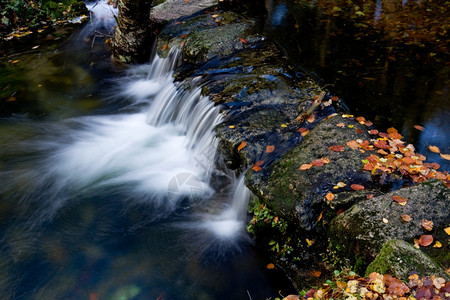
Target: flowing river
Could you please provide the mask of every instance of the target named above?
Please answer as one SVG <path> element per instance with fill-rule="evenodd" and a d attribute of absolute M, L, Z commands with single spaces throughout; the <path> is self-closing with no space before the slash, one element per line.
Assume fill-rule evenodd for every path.
<path fill-rule="evenodd" d="M 241 178 L 235 178 L 234 174 L 219 173 L 214 167 L 217 146 L 212 129 L 222 120 L 219 112 L 206 97 L 200 96 L 200 88 L 193 82 L 189 88 L 182 89 L 173 83 L 172 72 L 180 57 L 175 51 L 165 60 L 155 56 L 150 63 L 131 67 L 121 73 L 112 70 L 105 57 L 103 42 L 86 42 L 93 31 L 105 30 L 113 25 L 114 10 L 100 2 L 89 6 L 93 12 L 93 21 L 54 49 L 50 46 L 38 54 L 19 56 L 17 65 L 27 70 L 23 84 L 28 85 L 10 100 L 9 113 L 0 119 L 0 295 L 2 299 L 260 299 L 278 296 L 280 274 L 265 269 L 266 262 L 255 253 L 245 228 L 247 203 L 250 195 Z M 218 176 L 222 178 L 219 188 L 215 182 Z M 28 99 L 17 106 L 13 105 L 21 99 Z"/>

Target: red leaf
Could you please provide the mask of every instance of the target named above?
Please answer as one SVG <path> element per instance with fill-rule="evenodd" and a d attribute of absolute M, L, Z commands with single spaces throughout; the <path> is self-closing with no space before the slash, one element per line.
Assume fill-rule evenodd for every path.
<path fill-rule="evenodd" d="M 350 186 L 353 190 L 357 191 L 366 189 L 365 188 L 365 187 L 361 185 L 357 184 L 353 184 Z"/>
<path fill-rule="evenodd" d="M 393 195 L 392 198 L 395 201 L 400 204 L 408 202 L 407 201 L 407 199 L 403 197 L 397 195 Z"/>
<path fill-rule="evenodd" d="M 334 146 L 330 146 L 328 149 L 332 151 L 339 152 L 340 152 L 344 151 L 344 146 L 338 145 L 332 145 Z"/>
<path fill-rule="evenodd" d="M 431 245 L 433 242 L 433 236 L 431 235 L 422 235 L 419 239 L 419 245 L 426 247 L 427 246 Z"/>
<path fill-rule="evenodd" d="M 240 40 L 243 44 L 247 44 L 247 40 L 244 38 L 240 38 Z"/>
<path fill-rule="evenodd" d="M 321 159 L 317 159 L 313 161 L 312 160 L 311 165 L 312 165 L 316 167 L 320 167 L 324 165 L 326 163 Z"/>

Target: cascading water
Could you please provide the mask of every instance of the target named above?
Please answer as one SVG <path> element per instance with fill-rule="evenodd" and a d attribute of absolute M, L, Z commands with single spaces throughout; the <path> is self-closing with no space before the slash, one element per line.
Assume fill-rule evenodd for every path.
<path fill-rule="evenodd" d="M 244 223 L 249 192 L 245 186 L 243 177 L 232 181 L 227 191 L 215 192 L 209 184 L 214 168 L 217 143 L 212 129 L 221 121 L 220 110 L 201 94 L 195 79 L 178 87 L 173 83 L 172 72 L 179 59 L 179 53 L 175 51 L 164 59 L 155 56 L 151 63 L 130 67 L 122 77 L 102 83 L 108 87 L 102 94 L 112 110 L 62 120 L 49 118 L 41 120 L 11 118 L 0 123 L 0 180 L 0 299 L 187 299 L 248 299 L 248 290 L 255 297 L 263 298 L 275 291 L 245 241 Z"/>

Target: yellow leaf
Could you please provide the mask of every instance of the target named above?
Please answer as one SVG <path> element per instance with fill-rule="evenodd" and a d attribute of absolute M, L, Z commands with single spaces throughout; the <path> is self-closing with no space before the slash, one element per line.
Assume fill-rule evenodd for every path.
<path fill-rule="evenodd" d="M 448 234 L 446 235 L 450 235 L 450 227 L 446 227 L 445 229 L 444 227 L 444 231 Z"/>
<path fill-rule="evenodd" d="M 309 248 L 311 246 L 316 242 L 314 240 L 310 240 L 307 238 L 306 237 L 306 242 Z"/>
<path fill-rule="evenodd" d="M 19 62 L 21 60 L 14 60 L 10 62 L 13 64 L 15 64 Z"/>
<path fill-rule="evenodd" d="M 323 216 L 323 212 L 325 211 L 322 211 L 319 216 L 317 220 L 318 223 L 322 218 Z"/>
<path fill-rule="evenodd" d="M 229 128 L 232 129 L 236 127 L 234 125 L 230 125 Z"/>
<path fill-rule="evenodd" d="M 281 127 L 286 128 L 288 126 L 285 124 L 281 124 Z"/>
<path fill-rule="evenodd" d="M 247 143 L 245 142 L 247 141 L 242 141 L 238 147 L 237 150 L 239 151 L 245 147 Z"/>
<path fill-rule="evenodd" d="M 341 188 L 346 186 L 347 185 L 343 182 L 339 182 L 338 181 L 337 186 Z"/>
<path fill-rule="evenodd" d="M 441 248 L 442 246 L 441 242 L 438 241 L 437 240 L 433 246 L 435 248 Z"/>

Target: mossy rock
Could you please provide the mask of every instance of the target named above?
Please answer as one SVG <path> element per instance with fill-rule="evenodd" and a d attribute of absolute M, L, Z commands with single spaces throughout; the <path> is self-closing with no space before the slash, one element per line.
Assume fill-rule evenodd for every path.
<path fill-rule="evenodd" d="M 369 155 L 345 146 L 347 141 L 358 139 L 370 139 L 365 127 L 354 120 L 335 116 L 320 123 L 311 130 L 300 144 L 285 155 L 271 168 L 268 180 L 258 179 L 257 174 L 249 174 L 249 188 L 257 195 L 271 208 L 278 214 L 285 216 L 302 230 L 313 230 L 319 214 L 331 204 L 325 197 L 327 193 L 332 192 L 335 196 L 336 203 L 352 196 L 354 201 L 364 199 L 366 194 L 375 192 L 369 189 L 372 185 L 371 174 L 362 170 L 363 165 L 361 160 Z M 299 170 L 300 166 L 322 158 L 327 158 L 331 162 L 319 167 L 312 167 L 306 170 Z M 367 186 L 364 191 L 352 191 L 350 185 L 355 183 Z M 335 152 L 328 149 L 334 145 L 345 145 L 343 152 Z M 332 188 L 339 182 L 344 182 L 348 186 L 336 190 Z M 335 125 L 340 123 L 345 123 L 344 129 Z"/>
<path fill-rule="evenodd" d="M 443 229 L 449 225 L 450 219 L 448 212 L 448 204 L 450 200 L 450 190 L 443 182 L 436 180 L 431 180 L 426 182 L 394 191 L 371 199 L 359 202 L 343 213 L 337 216 L 331 223 L 330 231 L 333 243 L 342 246 L 341 256 L 351 258 L 357 255 L 365 261 L 366 265 L 372 261 L 380 251 L 384 243 L 392 239 L 400 239 L 412 243 L 422 235 L 433 235 L 435 240 L 439 239 L 443 246 L 439 248 L 433 248 L 433 246 L 421 247 L 429 256 L 441 259 L 440 263 L 449 265 L 448 255 L 442 255 L 449 252 L 448 238 Z M 434 221 L 434 226 L 431 232 L 424 229 L 421 224 L 423 219 Z M 400 205 L 392 199 L 393 195 L 403 197 L 407 199 L 406 205 Z M 403 221 L 401 214 L 409 215 L 413 219 L 409 222 Z"/>
<path fill-rule="evenodd" d="M 369 276 L 370 273 L 375 272 L 382 274 L 389 274 L 404 281 L 408 281 L 408 278 L 411 273 L 416 273 L 421 277 L 425 276 L 436 275 L 445 278 L 448 282 L 449 278 L 442 266 L 437 264 L 428 256 L 418 249 L 414 248 L 411 244 L 401 240 L 394 239 L 386 242 L 383 246 L 373 262 L 367 267 L 366 276 Z"/>

